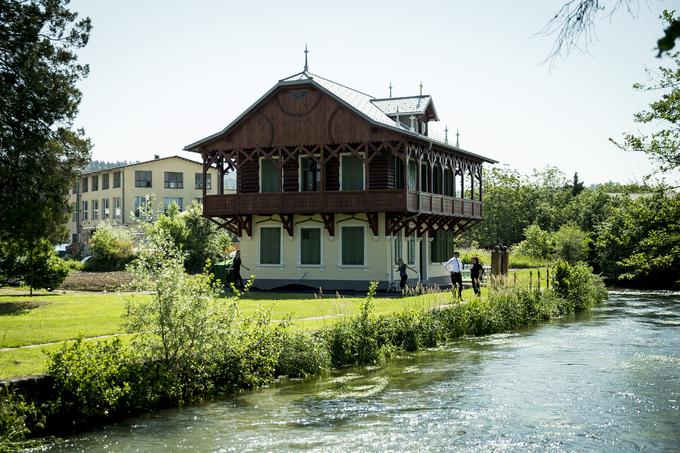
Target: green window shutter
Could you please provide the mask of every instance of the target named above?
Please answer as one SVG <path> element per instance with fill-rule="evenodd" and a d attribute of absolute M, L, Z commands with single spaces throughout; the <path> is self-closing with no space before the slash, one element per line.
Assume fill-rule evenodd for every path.
<path fill-rule="evenodd" d="M 342 156 L 341 160 L 342 170 L 342 190 L 364 190 L 364 168 L 362 160 L 355 156 Z"/>
<path fill-rule="evenodd" d="M 270 159 L 263 159 L 260 161 L 261 169 L 261 192 L 266 193 L 277 192 L 281 192 L 281 172 L 276 162 Z"/>
<path fill-rule="evenodd" d="M 364 265 L 364 227 L 358 226 L 352 226 L 350 227 L 342 227 L 342 265 Z"/>
<path fill-rule="evenodd" d="M 300 230 L 301 232 L 301 264 L 306 265 L 321 265 L 321 230 L 318 228 L 304 228 Z"/>
<path fill-rule="evenodd" d="M 264 227 L 260 229 L 260 264 L 281 264 L 280 250 L 281 244 L 281 227 Z"/>
<path fill-rule="evenodd" d="M 416 246 L 416 241 L 415 234 L 412 234 L 408 239 L 408 244 L 407 242 L 408 248 L 408 255 L 407 260 L 408 258 L 408 264 L 415 264 Z"/>
<path fill-rule="evenodd" d="M 416 182 L 417 176 L 417 166 L 415 161 L 409 158 L 408 167 L 408 190 L 413 190 L 413 191 L 417 190 L 417 186 Z"/>

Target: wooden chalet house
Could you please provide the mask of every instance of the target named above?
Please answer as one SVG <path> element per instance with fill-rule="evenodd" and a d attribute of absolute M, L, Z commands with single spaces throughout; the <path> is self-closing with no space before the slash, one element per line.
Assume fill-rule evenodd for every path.
<path fill-rule="evenodd" d="M 304 71 L 280 81 L 222 131 L 189 145 L 184 149 L 202 154 L 204 174 L 215 167 L 221 175 L 236 171 L 237 189 L 235 194 L 225 194 L 220 176 L 215 196 L 204 192 L 204 215 L 240 237 L 242 261 L 256 277 L 255 286 L 266 290 L 293 284 L 316 288 L 365 290 L 371 280 L 379 280 L 384 290 L 390 281 L 398 280 L 395 264 L 399 257 L 419 271 L 417 276 L 409 270 L 411 284 L 418 280 L 447 285 L 451 281 L 440 263 L 447 261 L 453 251 L 453 238 L 482 220 L 482 163 L 495 161 L 428 136 L 428 122 L 439 120 L 432 99 L 429 95 L 379 99 L 309 72 L 306 64 Z"/>

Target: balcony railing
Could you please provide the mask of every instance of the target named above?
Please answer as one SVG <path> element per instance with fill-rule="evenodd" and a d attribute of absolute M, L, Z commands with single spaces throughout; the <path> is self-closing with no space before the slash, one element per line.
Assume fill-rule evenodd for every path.
<path fill-rule="evenodd" d="M 482 201 L 462 199 L 442 195 L 400 190 L 391 190 L 302 192 L 264 193 L 249 193 L 222 195 L 207 195 L 204 204 L 204 216 L 248 215 L 295 214 L 347 213 L 370 212 L 410 212 L 473 218 L 482 218 Z"/>

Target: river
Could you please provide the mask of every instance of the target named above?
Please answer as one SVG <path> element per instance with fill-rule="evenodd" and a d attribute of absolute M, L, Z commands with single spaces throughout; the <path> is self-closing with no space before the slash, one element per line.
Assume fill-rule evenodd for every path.
<path fill-rule="evenodd" d="M 366 451 L 680 451 L 680 293 L 610 292 L 610 299 L 594 310 L 575 319 L 554 321 L 517 333 L 467 339 L 451 343 L 437 349 L 400 358 L 382 367 L 367 367 L 330 373 L 321 378 L 303 382 L 284 382 L 268 388 L 200 406 L 151 413 L 49 445 L 48 451 L 273 451 L 304 450 L 361 452 Z"/>

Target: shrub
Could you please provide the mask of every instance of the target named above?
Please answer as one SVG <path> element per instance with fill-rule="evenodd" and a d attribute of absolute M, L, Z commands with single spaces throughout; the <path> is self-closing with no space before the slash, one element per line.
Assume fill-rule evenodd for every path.
<path fill-rule="evenodd" d="M 541 259 L 545 259 L 549 257 L 553 249 L 553 241 L 550 232 L 544 230 L 539 226 L 534 224 L 527 227 L 524 231 L 525 239 L 514 247 L 514 251 L 521 255 L 526 255 L 532 258 Z"/>
<path fill-rule="evenodd" d="M 86 263 L 85 270 L 92 271 L 119 271 L 124 270 L 126 265 L 133 259 L 134 240 L 129 230 L 123 227 L 115 227 L 105 222 L 103 222 L 98 225 L 97 229 L 89 241 L 89 245 L 92 256 Z"/>
<path fill-rule="evenodd" d="M 566 261 L 572 264 L 586 259 L 589 251 L 589 246 L 591 241 L 587 233 L 581 230 L 576 226 L 572 224 L 562 225 L 553 235 L 555 247 L 555 253 L 558 258 Z"/>
<path fill-rule="evenodd" d="M 51 354 L 51 362 L 47 372 L 54 380 L 54 385 L 55 417 L 61 418 L 65 416 L 77 423 L 86 424 L 113 416 L 123 411 L 128 405 L 126 398 L 130 395 L 131 389 L 128 372 L 131 356 L 119 339 L 97 342 L 85 342 L 80 338 L 71 344 L 65 344 L 58 350 Z"/>
<path fill-rule="evenodd" d="M 329 368 L 331 364 L 330 354 L 325 344 L 317 335 L 313 335 L 303 332 L 297 332 L 293 333 L 286 333 L 282 338 L 282 342 L 276 366 L 276 375 L 283 375 L 293 378 L 303 378 L 309 376 L 318 374 Z"/>
<path fill-rule="evenodd" d="M 601 301 L 607 298 L 607 292 L 601 277 L 592 273 L 592 269 L 586 264 L 581 262 L 571 265 L 567 261 L 561 260 L 555 264 L 552 274 L 552 288 L 556 295 L 571 302 L 576 310 L 582 310 L 591 308 Z"/>
<path fill-rule="evenodd" d="M 58 257 L 52 245 L 46 240 L 40 240 L 34 245 L 18 242 L 0 242 L 0 285 L 22 281 L 32 289 L 37 288 L 55 289 L 63 282 L 70 270 L 64 261 Z"/>
<path fill-rule="evenodd" d="M 44 427 L 44 418 L 36 407 L 34 403 L 28 402 L 20 395 L 14 394 L 3 384 L 0 388 L 0 452 L 16 451 L 31 447 L 38 446 L 33 442 L 27 441 L 28 436 L 36 433 Z"/>

